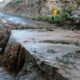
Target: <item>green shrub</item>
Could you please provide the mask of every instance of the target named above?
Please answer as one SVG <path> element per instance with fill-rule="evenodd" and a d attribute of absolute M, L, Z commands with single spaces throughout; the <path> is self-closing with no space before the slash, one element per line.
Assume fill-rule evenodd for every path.
<path fill-rule="evenodd" d="M 57 23 L 62 22 L 67 19 L 70 18 L 70 14 L 66 12 L 65 13 L 56 15 L 57 16 L 52 16 L 51 18 L 53 23 Z"/>
<path fill-rule="evenodd" d="M 62 15 L 64 19 L 66 19 L 70 17 L 70 14 L 67 12 L 66 12 Z"/>
<path fill-rule="evenodd" d="M 52 21 L 53 23 L 57 23 L 62 21 L 62 16 L 58 15 L 57 16 L 53 17 L 55 16 L 52 16 Z"/>
<path fill-rule="evenodd" d="M 61 13 L 55 16 L 47 15 L 49 16 L 40 17 L 36 20 L 42 21 L 40 20 L 46 21 L 50 23 L 58 23 L 62 22 L 67 19 L 70 18 L 70 14 L 67 12 L 66 12 L 62 14 Z"/>

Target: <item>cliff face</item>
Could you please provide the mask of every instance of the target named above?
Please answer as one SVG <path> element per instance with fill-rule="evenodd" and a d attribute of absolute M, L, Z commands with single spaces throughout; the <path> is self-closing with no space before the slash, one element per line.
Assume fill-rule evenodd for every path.
<path fill-rule="evenodd" d="M 13 13 L 24 16 L 31 18 L 35 18 L 34 17 L 36 18 L 40 16 L 44 16 L 50 14 L 51 14 L 51 10 L 55 8 L 56 9 L 60 11 L 63 11 L 65 9 L 72 9 L 76 8 L 77 5 L 75 1 L 73 0 L 65 0 L 67 1 L 61 0 L 14 0 L 8 4 L 4 9 L 4 11 L 6 11 L 12 13 Z"/>

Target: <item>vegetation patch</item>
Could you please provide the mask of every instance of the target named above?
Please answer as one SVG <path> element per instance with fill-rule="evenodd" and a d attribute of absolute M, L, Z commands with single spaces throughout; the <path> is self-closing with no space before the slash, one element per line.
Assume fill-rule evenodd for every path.
<path fill-rule="evenodd" d="M 55 16 L 50 15 L 41 17 L 40 17 L 36 20 L 40 20 L 41 22 L 41 20 L 46 21 L 50 23 L 54 23 L 55 24 L 60 23 L 69 18 L 70 18 L 70 14 L 67 12 L 66 12 L 62 14 L 61 13 Z"/>

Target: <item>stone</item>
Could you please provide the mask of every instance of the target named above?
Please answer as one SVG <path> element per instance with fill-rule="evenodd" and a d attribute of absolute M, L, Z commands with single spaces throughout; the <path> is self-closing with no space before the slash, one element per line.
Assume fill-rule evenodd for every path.
<path fill-rule="evenodd" d="M 73 0 L 69 0 L 71 1 L 67 0 L 68 3 L 65 2 L 67 1 L 60 0 L 62 1 L 58 0 L 33 0 L 35 1 L 29 0 L 22 0 L 24 1 L 19 0 L 17 1 L 15 0 L 9 3 L 9 4 L 4 7 L 3 11 L 5 11 L 9 13 L 12 13 L 17 15 L 17 14 L 21 16 L 24 16 L 30 18 L 35 18 L 36 19 L 43 16 L 51 15 L 52 8 L 53 10 L 54 8 L 61 12 L 65 10 L 74 9 L 78 6 L 77 5 L 75 1 Z"/>
<path fill-rule="evenodd" d="M 23 47 L 20 47 L 22 46 L 18 43 L 17 43 L 10 41 L 7 46 L 5 51 L 3 55 L 3 60 L 2 60 L 4 68 L 5 68 L 5 70 L 12 74 L 16 74 L 21 70 L 24 65 L 25 61 L 25 51 Z"/>
<path fill-rule="evenodd" d="M 13 0 L 6 0 L 8 1 L 4 0 L 0 0 L 0 10 L 8 4 L 8 3 L 12 1 Z"/>
<path fill-rule="evenodd" d="M 43 28 L 47 28 L 45 29 L 49 28 L 53 28 L 55 26 L 50 24 L 49 24 L 45 22 L 36 21 L 29 19 L 17 16 L 11 15 L 10 15 L 3 13 L 0 12 L 0 48 L 3 48 L 2 54 L 3 53 L 6 46 L 9 38 L 10 36 L 10 30 L 19 29 L 36 29 L 39 28 L 37 29 Z"/>
<path fill-rule="evenodd" d="M 6 45 L 10 35 L 10 32 L 5 28 L 1 29 L 0 27 L 0 46 L 1 48 L 5 48 Z"/>
<path fill-rule="evenodd" d="M 80 65 L 79 66 L 80 62 L 80 54 L 79 56 L 80 50 L 80 46 L 79 48 L 80 44 L 79 33 L 78 33 L 71 31 L 66 31 L 68 30 L 62 31 L 58 30 L 54 31 L 48 31 L 42 32 L 44 31 L 39 32 L 41 31 L 35 31 L 37 30 L 32 31 L 32 32 L 28 30 L 14 30 L 12 31 L 11 32 L 11 36 L 9 40 L 10 41 L 12 41 L 12 44 L 15 40 L 16 44 L 18 43 L 22 46 L 20 47 L 24 47 L 27 57 L 26 60 L 28 62 L 32 62 L 32 63 L 37 65 L 37 66 L 41 71 L 42 72 L 43 72 L 48 80 L 54 80 L 52 79 L 61 80 L 59 79 L 64 80 L 79 80 L 80 78 L 79 72 L 80 73 L 79 69 Z M 9 45 L 8 47 L 7 45 L 5 52 L 8 52 L 10 49 Z M 10 55 L 12 52 L 11 50 Z M 6 53 L 7 55 L 9 54 L 7 53 Z M 77 43 L 78 45 L 75 44 Z M 14 52 L 13 48 L 12 49 Z M 75 38 L 76 36 L 76 40 Z M 14 44 L 13 46 L 15 46 Z M 58 32 L 60 33 L 57 33 Z"/>

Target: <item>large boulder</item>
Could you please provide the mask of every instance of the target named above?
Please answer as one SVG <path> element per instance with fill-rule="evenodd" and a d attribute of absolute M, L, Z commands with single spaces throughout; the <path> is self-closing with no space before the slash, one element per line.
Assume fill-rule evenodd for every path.
<path fill-rule="evenodd" d="M 22 48 L 20 44 L 10 41 L 9 42 L 5 51 L 3 55 L 3 60 L 2 61 L 5 68 L 9 73 L 16 74 L 21 70 L 25 62 L 25 49 L 23 47 Z"/>
<path fill-rule="evenodd" d="M 35 31 L 23 30 L 14 30 L 12 31 L 11 32 L 11 38 L 10 36 L 9 42 L 6 48 L 4 55 L 8 57 L 6 58 L 7 57 L 2 58 L 4 59 L 4 62 L 7 62 L 8 63 L 8 61 L 5 60 L 11 60 L 12 60 L 14 64 L 14 60 L 15 59 L 10 57 L 11 55 L 15 57 L 16 58 L 18 58 L 17 60 L 23 60 L 19 58 L 18 57 L 20 56 L 16 57 L 14 54 L 23 55 L 24 50 L 19 53 L 18 52 L 17 50 L 19 49 L 17 44 L 18 42 L 21 46 L 22 49 L 24 46 L 26 57 L 26 61 L 30 63 L 31 62 L 41 71 L 43 75 L 45 75 L 48 80 L 54 80 L 52 79 L 61 80 L 79 80 L 80 78 L 80 74 L 79 76 L 80 70 L 79 72 L 80 66 L 80 46 L 79 48 L 80 44 L 79 34 L 71 31 L 63 31 L 57 30 L 53 32 L 53 31 L 42 31 L 38 30 L 40 31 L 33 30 Z M 12 46 L 8 45 L 11 43 Z M 5 65 L 7 63 L 3 64 Z M 75 38 L 76 36 L 76 40 Z M 11 64 L 13 63 L 11 63 L 9 62 Z M 6 65 L 8 66 L 8 64 Z M 3 66 L 5 67 L 7 66 L 5 66 Z M 37 80 L 39 80 L 38 78 Z M 58 32 L 60 33 L 57 33 Z M 8 58 L 10 59 L 7 59 Z M 20 66 L 20 63 L 19 64 Z M 16 61 L 16 59 L 15 60 Z"/>

